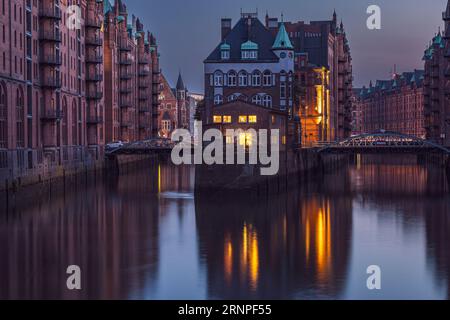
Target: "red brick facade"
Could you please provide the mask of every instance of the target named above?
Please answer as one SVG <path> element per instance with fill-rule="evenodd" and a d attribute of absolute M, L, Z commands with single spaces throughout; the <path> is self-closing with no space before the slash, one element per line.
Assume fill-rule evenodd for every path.
<path fill-rule="evenodd" d="M 450 148 L 450 2 L 449 0 L 446 11 L 442 14 L 445 22 L 445 30 L 442 35 L 440 31 L 433 39 L 432 43 L 426 50 L 424 56 L 425 65 L 424 88 L 424 107 L 426 135 L 427 139 L 446 146 Z"/>
<path fill-rule="evenodd" d="M 362 128 L 361 133 L 373 133 L 382 130 L 391 131 L 416 136 L 425 139 L 424 118 L 423 88 L 424 72 L 420 70 L 416 70 L 413 72 L 406 72 L 400 75 L 396 74 L 392 80 L 378 80 L 374 87 L 371 82 L 370 87 L 362 89 L 357 97 L 355 110 L 360 110 L 362 119 Z"/>
<path fill-rule="evenodd" d="M 0 56 L 0 171 L 10 168 L 9 173 L 26 175 L 25 170 L 44 170 L 44 168 L 80 162 L 102 160 L 104 144 L 116 140 L 132 141 L 148 138 L 157 131 L 158 94 L 159 90 L 159 68 L 157 47 L 154 36 L 145 34 L 142 24 L 136 19 L 128 18 L 125 5 L 119 0 L 112 6 L 109 1 L 87 0 L 75 1 L 59 0 L 8 0 L 0 8 Z M 128 105 L 120 104 L 119 101 L 129 101 Z"/>

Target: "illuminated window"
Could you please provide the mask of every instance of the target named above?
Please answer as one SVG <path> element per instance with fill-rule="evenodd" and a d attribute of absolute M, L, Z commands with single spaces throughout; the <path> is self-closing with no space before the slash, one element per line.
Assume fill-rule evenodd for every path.
<path fill-rule="evenodd" d="M 242 146 L 250 147 L 252 145 L 253 141 L 253 137 L 251 133 L 247 132 L 243 132 L 239 134 L 239 145 Z"/>
<path fill-rule="evenodd" d="M 285 145 L 286 145 L 286 136 L 282 136 L 282 144 Z"/>
<path fill-rule="evenodd" d="M 231 123 L 232 121 L 232 117 L 230 116 L 225 115 L 224 117 L 223 115 L 223 123 Z"/>
<path fill-rule="evenodd" d="M 257 116 L 255 115 L 250 115 L 248 118 L 248 122 L 251 123 L 257 123 Z"/>
<path fill-rule="evenodd" d="M 247 123 L 248 121 L 247 122 L 248 117 L 246 116 L 241 116 L 243 115 L 239 116 L 239 123 Z"/>
<path fill-rule="evenodd" d="M 213 122 L 217 124 L 218 123 L 222 123 L 222 116 L 213 116 Z"/>

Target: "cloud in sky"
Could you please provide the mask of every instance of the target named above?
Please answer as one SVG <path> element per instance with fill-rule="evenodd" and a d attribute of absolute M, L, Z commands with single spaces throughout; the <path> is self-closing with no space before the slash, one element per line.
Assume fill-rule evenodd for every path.
<path fill-rule="evenodd" d="M 293 21 L 330 20 L 334 8 L 337 12 L 338 18 L 343 20 L 351 47 L 355 80 L 355 86 L 361 86 L 368 83 L 371 79 L 383 79 L 388 77 L 395 63 L 399 72 L 411 70 L 415 68 L 423 68 L 422 59 L 424 48 L 443 23 L 441 14 L 445 9 L 447 0 L 426 1 L 420 0 L 279 0 L 167 0 L 162 2 L 153 0 L 125 0 L 129 11 L 142 19 L 146 28 L 155 33 L 160 49 L 162 70 L 173 86 L 180 70 L 182 71 L 185 82 L 190 90 L 196 92 L 203 92 L 203 61 L 206 57 L 220 41 L 220 18 L 230 16 L 235 24 L 239 18 L 241 8 L 245 11 L 255 11 L 257 7 L 261 20 L 263 20 L 267 10 L 271 16 L 279 16 L 283 13 L 286 21 Z M 382 29 L 377 32 L 366 29 L 366 8 L 372 4 L 380 5 L 382 12 Z"/>

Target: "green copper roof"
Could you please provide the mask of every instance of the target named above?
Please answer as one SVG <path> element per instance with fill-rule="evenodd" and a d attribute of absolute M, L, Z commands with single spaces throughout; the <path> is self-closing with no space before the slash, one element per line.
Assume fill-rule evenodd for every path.
<path fill-rule="evenodd" d="M 241 45 L 241 50 L 258 50 L 258 44 L 255 43 L 249 40 L 249 41 L 246 42 Z"/>
<path fill-rule="evenodd" d="M 104 0 L 104 13 L 105 15 L 110 12 L 112 11 L 112 6 L 109 0 Z"/>
<path fill-rule="evenodd" d="M 226 43 L 224 43 L 220 46 L 220 50 L 231 50 L 231 46 L 225 42 Z"/>
<path fill-rule="evenodd" d="M 117 22 L 120 23 L 124 22 L 125 20 L 126 19 L 122 16 L 118 16 L 117 18 Z"/>
<path fill-rule="evenodd" d="M 284 23 L 281 23 L 281 25 L 274 43 L 272 49 L 276 50 L 277 49 L 294 49 L 294 48 L 290 40 L 287 32 L 285 28 Z"/>
<path fill-rule="evenodd" d="M 140 39 L 142 36 L 140 32 L 139 32 L 135 34 L 135 39 Z"/>
<path fill-rule="evenodd" d="M 440 33 L 434 37 L 433 42 L 435 44 L 439 44 L 439 46 L 442 42 L 442 38 Z"/>

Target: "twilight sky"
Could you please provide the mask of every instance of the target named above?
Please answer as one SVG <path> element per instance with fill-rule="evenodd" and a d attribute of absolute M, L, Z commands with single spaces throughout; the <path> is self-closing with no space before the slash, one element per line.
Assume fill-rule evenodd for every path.
<path fill-rule="evenodd" d="M 396 63 L 398 72 L 408 71 L 417 68 L 423 68 L 422 57 L 426 45 L 437 31 L 439 26 L 443 26 L 442 13 L 445 9 L 447 0 L 278 0 L 167 0 L 163 1 L 149 0 L 125 0 L 129 12 L 138 16 L 143 20 L 145 27 L 155 34 L 159 45 L 161 56 L 161 68 L 171 84 L 175 84 L 179 69 L 181 70 L 185 83 L 191 92 L 203 92 L 203 61 L 220 41 L 220 18 L 225 17 L 233 18 L 233 26 L 239 18 L 241 8 L 246 12 L 258 11 L 262 22 L 267 9 L 270 16 L 280 16 L 283 11 L 286 21 L 303 21 L 331 19 L 333 9 L 337 8 L 338 20 L 343 19 L 352 52 L 355 86 L 361 86 L 368 83 L 371 79 L 386 79 Z M 380 5 L 382 29 L 373 31 L 366 28 L 367 17 L 366 10 L 370 4 Z"/>

